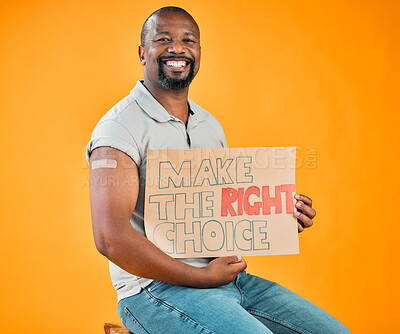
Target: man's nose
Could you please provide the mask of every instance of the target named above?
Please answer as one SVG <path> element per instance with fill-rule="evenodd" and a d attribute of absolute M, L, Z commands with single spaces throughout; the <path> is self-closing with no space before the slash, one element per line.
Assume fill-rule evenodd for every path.
<path fill-rule="evenodd" d="M 186 51 L 186 50 L 182 42 L 178 40 L 173 40 L 168 49 L 168 52 L 175 53 L 185 53 Z"/>

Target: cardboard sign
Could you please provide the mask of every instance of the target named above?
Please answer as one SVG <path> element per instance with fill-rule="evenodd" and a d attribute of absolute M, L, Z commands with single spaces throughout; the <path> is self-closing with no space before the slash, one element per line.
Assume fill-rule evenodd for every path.
<path fill-rule="evenodd" d="M 147 165 L 145 207 L 144 221 L 147 238 L 163 251 L 176 258 L 205 257 L 216 257 L 230 255 L 265 255 L 298 254 L 298 242 L 297 221 L 294 216 L 295 172 L 295 147 L 282 148 L 247 148 L 168 150 L 149 150 L 147 154 Z"/>

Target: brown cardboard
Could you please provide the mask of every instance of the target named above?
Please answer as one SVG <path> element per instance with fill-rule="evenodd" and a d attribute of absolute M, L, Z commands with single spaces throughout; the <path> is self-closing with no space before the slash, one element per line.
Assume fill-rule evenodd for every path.
<path fill-rule="evenodd" d="M 149 150 L 147 154 L 146 194 L 145 199 L 145 226 L 146 236 L 162 250 L 175 258 L 198 257 L 216 257 L 236 254 L 245 256 L 260 255 L 298 254 L 298 242 L 297 221 L 293 214 L 295 201 L 295 147 L 276 147 L 274 148 L 235 148 L 172 150 Z"/>

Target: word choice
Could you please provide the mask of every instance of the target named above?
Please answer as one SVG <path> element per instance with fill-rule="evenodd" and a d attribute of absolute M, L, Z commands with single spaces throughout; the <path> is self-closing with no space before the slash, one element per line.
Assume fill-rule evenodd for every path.
<path fill-rule="evenodd" d="M 223 224 L 216 220 L 209 220 L 203 224 L 199 221 L 195 221 L 190 224 L 182 222 L 182 223 L 167 222 L 159 223 L 155 228 L 153 232 L 153 239 L 156 245 L 164 252 L 170 254 L 184 254 L 188 252 L 200 253 L 205 252 L 216 252 L 223 249 L 227 251 L 246 251 L 269 250 L 269 242 L 267 242 L 267 221 L 263 220 L 258 220 L 250 221 L 245 219 L 237 222 L 227 221 Z"/>

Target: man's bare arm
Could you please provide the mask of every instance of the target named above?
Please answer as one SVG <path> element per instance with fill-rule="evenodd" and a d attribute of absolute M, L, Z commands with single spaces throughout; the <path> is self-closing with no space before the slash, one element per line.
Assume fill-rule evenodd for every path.
<path fill-rule="evenodd" d="M 211 261 L 206 268 L 198 268 L 186 264 L 169 256 L 160 250 L 146 238 L 132 228 L 129 220 L 135 208 L 139 190 L 139 178 L 138 169 L 134 161 L 123 152 L 109 147 L 99 147 L 93 151 L 90 160 L 90 197 L 94 238 L 98 251 L 114 263 L 126 271 L 139 276 L 158 280 L 177 285 L 191 286 L 203 288 L 219 286 L 233 281 L 238 273 L 247 268 L 244 259 L 238 260 L 235 256 L 221 257 Z"/>

